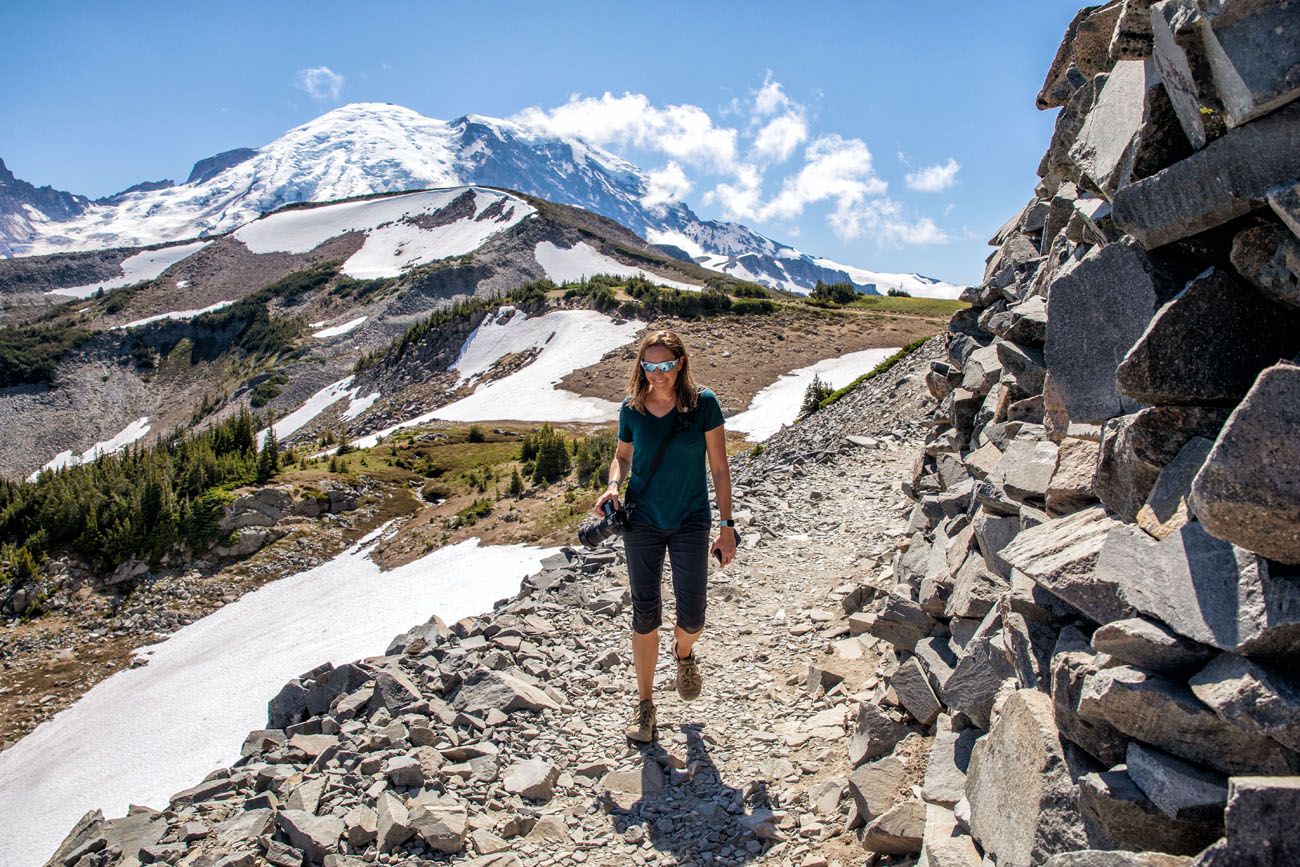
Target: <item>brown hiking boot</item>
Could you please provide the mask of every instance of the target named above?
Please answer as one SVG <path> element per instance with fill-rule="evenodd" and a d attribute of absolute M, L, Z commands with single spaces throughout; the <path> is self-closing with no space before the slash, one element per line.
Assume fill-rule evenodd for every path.
<path fill-rule="evenodd" d="M 653 740 L 656 723 L 656 712 L 653 702 L 648 699 L 640 701 L 636 711 L 626 730 L 626 735 L 630 740 L 642 743 L 648 743 Z"/>
<path fill-rule="evenodd" d="M 702 687 L 702 679 L 696 657 L 693 652 L 685 658 L 678 655 L 677 644 L 675 639 L 672 646 L 672 654 L 677 664 L 676 687 L 678 692 L 682 699 L 690 701 L 698 697 Z"/>

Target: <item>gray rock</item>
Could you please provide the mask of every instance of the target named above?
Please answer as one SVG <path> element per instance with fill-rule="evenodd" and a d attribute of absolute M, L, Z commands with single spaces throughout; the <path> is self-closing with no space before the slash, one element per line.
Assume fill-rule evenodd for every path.
<path fill-rule="evenodd" d="M 1192 483 L 1213 447 L 1213 441 L 1203 437 L 1193 437 L 1179 452 L 1175 459 L 1163 468 L 1146 502 L 1137 514 L 1137 525 L 1158 541 L 1179 530 L 1192 519 L 1189 500 Z"/>
<path fill-rule="evenodd" d="M 979 867 L 982 860 L 970 836 L 959 829 L 954 811 L 940 805 L 927 802 L 925 826 L 922 845 L 922 859 L 919 863 L 927 864 L 931 867 Z"/>
<path fill-rule="evenodd" d="M 992 386 L 998 382 L 1002 374 L 1002 363 L 997 345 L 991 345 L 976 350 L 968 357 L 964 366 L 961 387 L 975 394 L 982 395 L 987 394 Z"/>
<path fill-rule="evenodd" d="M 952 710 L 964 713 L 976 726 L 988 728 L 995 695 L 1003 681 L 1016 678 L 1016 672 L 1007 658 L 1002 634 L 994 625 L 1000 622 L 999 611 L 992 609 L 967 645 L 945 687 L 945 699 Z"/>
<path fill-rule="evenodd" d="M 515 674 L 505 671 L 496 671 L 480 668 L 471 673 L 460 688 L 455 700 L 457 708 L 469 714 L 484 713 L 494 709 L 507 714 L 521 710 L 538 711 L 546 708 L 558 710 L 558 705 L 542 690 L 533 686 Z"/>
<path fill-rule="evenodd" d="M 1008 322 L 1000 334 L 1005 340 L 1022 348 L 1031 347 L 1041 347 L 1046 339 L 1047 324 L 1046 305 L 1045 300 L 1037 295 L 1011 305 L 1007 308 Z"/>
<path fill-rule="evenodd" d="M 1150 21 L 1152 26 L 1152 57 L 1184 133 L 1193 148 L 1198 150 L 1206 145 L 1206 131 L 1200 110 L 1201 102 L 1192 67 L 1195 57 L 1199 55 L 1200 40 L 1194 22 L 1200 15 L 1193 0 L 1168 0 L 1152 4 Z M 1193 50 L 1193 58 L 1189 58 L 1189 48 Z"/>
<path fill-rule="evenodd" d="M 1061 633 L 1051 661 L 1051 681 L 1050 688 L 1057 725 L 1063 736 L 1108 767 L 1121 763 L 1125 756 L 1127 739 L 1105 720 L 1085 719 L 1079 714 L 1079 702 L 1087 676 L 1100 672 L 1104 660 L 1089 649 L 1086 638 L 1075 627 L 1066 627 Z"/>
<path fill-rule="evenodd" d="M 1044 84 L 1037 97 L 1036 104 L 1040 110 L 1061 106 L 1082 83 L 1109 69 L 1111 65 L 1109 45 L 1121 11 L 1121 3 L 1109 3 L 1104 5 L 1087 7 L 1079 11 L 1069 25 L 1047 74 Z"/>
<path fill-rule="evenodd" d="M 1254 122 L 1230 131 L 1201 150 L 1159 172 L 1121 188 L 1115 195 L 1113 218 L 1118 226 L 1150 250 L 1223 224 L 1264 204 L 1270 188 L 1300 176 L 1300 152 L 1294 146 L 1300 107 L 1294 104 Z"/>
<path fill-rule="evenodd" d="M 1281 867 L 1300 863 L 1300 839 L 1295 832 L 1295 817 L 1300 814 L 1300 777 L 1236 777 L 1229 780 L 1229 799 L 1225 817 L 1227 838 L 1215 860 L 1198 860 L 1198 867 L 1203 863 L 1208 867 Z"/>
<path fill-rule="evenodd" d="M 951 648 L 947 637 L 934 636 L 921 640 L 913 650 L 926 672 L 935 694 L 943 702 L 947 682 L 951 678 L 957 659 Z"/>
<path fill-rule="evenodd" d="M 1139 60 L 1149 58 L 1152 52 L 1152 30 L 1149 0 L 1124 0 L 1121 11 L 1109 44 L 1109 54 L 1112 60 Z"/>
<path fill-rule="evenodd" d="M 945 604 L 944 613 L 946 617 L 981 618 L 991 609 L 999 594 L 1007 588 L 1008 583 L 988 568 L 985 558 L 972 552 L 960 568 L 953 582 L 951 593 Z M 1006 518 L 1011 521 L 1018 524 L 1018 520 Z"/>
<path fill-rule="evenodd" d="M 1117 382 L 1121 394 L 1143 404 L 1233 404 L 1247 393 L 1260 371 L 1280 357 L 1290 357 L 1300 348 L 1300 311 L 1278 306 L 1223 270 L 1213 267 L 1189 282 L 1184 290 L 1159 309 L 1117 369 Z"/>
<path fill-rule="evenodd" d="M 911 730 L 906 724 L 893 718 L 884 710 L 873 702 L 860 702 L 853 734 L 849 741 L 848 753 L 850 765 L 855 767 L 866 761 L 889 754 L 894 748 Z"/>
<path fill-rule="evenodd" d="M 305 853 L 308 858 L 315 861 L 322 860 L 326 855 L 335 852 L 337 845 L 345 830 L 343 819 L 333 815 L 316 816 L 301 810 L 282 810 L 276 816 L 278 826 L 287 836 L 291 844 Z"/>
<path fill-rule="evenodd" d="M 1224 807 L 1227 799 L 1227 777 L 1133 741 L 1129 744 L 1126 763 L 1129 776 L 1143 792 L 1163 813 L 1171 818 L 1201 824 L 1221 826 Z"/>
<path fill-rule="evenodd" d="M 966 793 L 971 805 L 971 832 L 986 854 L 994 855 L 1000 867 L 1030 867 L 1059 852 L 1077 850 L 1087 843 L 1074 788 L 1055 725 L 1050 698 L 1035 690 L 1018 690 L 1010 695 L 990 733 L 975 743 L 970 762 Z"/>
<path fill-rule="evenodd" d="M 1060 272 L 1053 283 L 1046 307 L 1051 324 L 1043 351 L 1055 387 L 1065 405 L 1072 421 L 1097 423 L 1139 407 L 1135 402 L 1122 396 L 1115 385 L 1115 372 L 1125 355 L 1141 335 L 1156 309 L 1157 297 L 1145 254 L 1135 245 L 1121 243 L 1095 248 Z"/>
<path fill-rule="evenodd" d="M 1098 458 L 1099 447 L 1097 443 L 1073 437 L 1067 437 L 1058 444 L 1057 465 L 1046 489 L 1046 505 L 1048 513 L 1054 516 L 1060 516 L 1086 508 L 1097 501 L 1093 486 L 1093 479 Z"/>
<path fill-rule="evenodd" d="M 921 793 L 927 802 L 952 807 L 965 796 L 965 788 L 971 751 L 980 732 L 969 728 L 956 733 L 945 726 L 946 717 L 940 717 L 930 752 Z"/>
<path fill-rule="evenodd" d="M 1009 597 L 1000 601 L 1003 637 L 1008 656 L 1020 687 L 1048 690 L 1050 660 L 1057 636 L 1055 629 L 1012 610 Z"/>
<path fill-rule="evenodd" d="M 1300 180 L 1284 183 L 1270 190 L 1267 197 L 1268 203 L 1273 211 L 1282 221 L 1295 237 L 1300 238 Z"/>
<path fill-rule="evenodd" d="M 509 767 L 504 774 L 503 783 L 507 791 L 519 795 L 530 800 L 544 802 L 550 800 L 554 793 L 554 785 L 560 774 L 559 768 L 541 759 L 531 759 L 517 762 Z"/>
<path fill-rule="evenodd" d="M 1082 850 L 1055 855 L 1043 863 L 1043 867 L 1191 867 L 1192 863 L 1191 859 L 1181 856 L 1152 852 L 1138 852 L 1095 850 Z"/>
<path fill-rule="evenodd" d="M 1265 370 L 1229 419 L 1192 487 L 1192 506 L 1205 529 L 1215 536 L 1284 563 L 1300 564 L 1300 491 L 1294 468 L 1300 465 L 1300 438 L 1294 434 L 1300 427 L 1300 366 L 1281 363 Z"/>
<path fill-rule="evenodd" d="M 1208 6 L 1203 14 L 1201 30 L 1206 56 L 1213 74 L 1216 91 L 1223 104 L 1226 122 L 1231 127 L 1238 127 L 1300 97 L 1300 79 L 1295 71 L 1300 67 L 1300 14 L 1288 4 L 1270 3 L 1234 3 Z"/>
<path fill-rule="evenodd" d="M 666 787 L 665 775 L 657 762 L 645 762 L 640 769 L 620 771 L 611 771 L 602 778 L 601 787 L 605 797 L 625 811 L 647 796 L 652 797 L 659 795 Z"/>
<path fill-rule="evenodd" d="M 861 816 L 868 822 L 885 813 L 901 799 L 901 794 L 909 763 L 895 754 L 856 768 L 848 778 L 848 790 Z"/>
<path fill-rule="evenodd" d="M 380 708 L 384 708 L 391 714 L 396 715 L 400 710 L 408 705 L 421 700 L 422 696 L 419 689 L 404 672 L 389 668 L 378 670 L 375 676 L 375 686 L 370 705 L 371 713 Z"/>
<path fill-rule="evenodd" d="M 1222 835 L 1222 820 L 1215 824 L 1204 824 L 1171 819 L 1152 803 L 1130 777 L 1125 766 L 1121 765 L 1111 771 L 1084 775 L 1079 782 L 1079 798 L 1090 845 L 1104 849 L 1144 851 L 1148 850 L 1175 855 L 1193 855 Z"/>
<path fill-rule="evenodd" d="M 890 593 L 885 596 L 882 609 L 877 613 L 876 619 L 869 629 L 871 634 L 892 644 L 899 649 L 910 651 L 920 639 L 928 636 L 937 624 L 935 620 L 923 611 L 917 603 L 897 593 Z"/>
<path fill-rule="evenodd" d="M 1248 659 L 1230 654 L 1222 654 L 1190 679 L 1192 692 L 1222 719 L 1244 730 L 1266 735 L 1292 750 L 1300 753 L 1300 684 L 1280 672 Z"/>
<path fill-rule="evenodd" d="M 402 786 L 415 787 L 424 784 L 424 773 L 419 761 L 411 756 L 394 756 L 386 761 L 384 769 L 385 774 L 394 786 Z"/>
<path fill-rule="evenodd" d="M 1234 238 L 1231 253 L 1231 261 L 1234 268 L 1269 300 L 1293 308 L 1300 308 L 1300 240 L 1284 226 L 1276 222 L 1262 220 L 1239 231 Z"/>
<path fill-rule="evenodd" d="M 1046 374 L 1045 362 L 1041 351 L 1033 348 L 1020 346 L 1008 341 L 998 341 L 994 346 L 1003 371 L 1003 383 L 1011 386 L 1014 393 L 1021 397 L 1041 395 Z M 1039 298 L 1039 305 L 1043 303 Z"/>
<path fill-rule="evenodd" d="M 379 795 L 376 803 L 377 821 L 377 844 L 381 852 L 391 852 L 414 835 L 414 829 L 410 822 L 409 812 L 403 801 L 391 792 L 384 791 Z"/>
<path fill-rule="evenodd" d="M 1159 92 L 1160 79 L 1153 62 L 1144 60 L 1123 60 L 1114 65 L 1081 126 L 1068 155 L 1093 185 L 1109 198 L 1133 179 L 1139 152 L 1146 141 L 1167 131 L 1152 123 L 1153 103 L 1164 95 Z"/>
<path fill-rule="evenodd" d="M 468 816 L 465 807 L 461 805 L 433 805 L 417 802 L 411 807 L 410 820 L 415 833 L 427 846 L 435 851 L 445 853 L 455 853 L 463 850 L 468 828 Z"/>
<path fill-rule="evenodd" d="M 1112 622 L 1097 629 L 1090 640 L 1093 649 L 1140 668 L 1168 675 L 1185 675 L 1203 665 L 1214 653 L 1210 648 L 1184 638 L 1162 624 L 1145 618 L 1137 617 Z"/>
<path fill-rule="evenodd" d="M 925 672 L 917 658 L 913 656 L 903 663 L 889 681 L 904 708 L 923 726 L 930 726 L 941 711 L 941 706 L 931 687 Z"/>
<path fill-rule="evenodd" d="M 1124 734 L 1196 763 L 1207 765 L 1228 774 L 1255 773 L 1286 774 L 1292 772 L 1293 758 L 1277 743 L 1265 737 L 1240 730 L 1224 722 L 1180 683 L 1128 666 L 1116 666 L 1086 677 L 1079 703 L 1079 713 L 1084 719 L 1106 721 Z"/>
<path fill-rule="evenodd" d="M 1097 580 L 1118 589 L 1118 597 L 1135 610 L 1159 620 L 1189 639 L 1229 652 L 1256 655 L 1280 655 L 1300 649 L 1300 585 L 1293 578 L 1279 574 L 1262 558 L 1210 536 L 1199 522 L 1193 522 L 1158 543 L 1130 524 L 1114 529 L 1105 542 L 1095 570 Z"/>
<path fill-rule="evenodd" d="M 910 799 L 895 806 L 869 823 L 863 833 L 862 846 L 867 851 L 890 855 L 906 855 L 920 852 L 926 823 L 926 804 L 918 799 Z"/>
<path fill-rule="evenodd" d="M 1160 406 L 1148 408 L 1133 415 L 1111 420 L 1104 427 L 1100 452 L 1093 483 L 1095 493 L 1106 506 L 1126 521 L 1133 521 L 1151 493 L 1163 468 L 1171 462 L 1190 439 L 1197 436 L 1214 439 L 1228 417 L 1229 410 L 1225 408 Z"/>
<path fill-rule="evenodd" d="M 1010 498 L 1018 502 L 1045 506 L 1046 492 L 1057 466 L 1058 446 L 1050 441 L 1018 439 L 1009 444 L 999 466 L 999 473 L 1002 486 Z"/>
<path fill-rule="evenodd" d="M 357 805 L 344 816 L 344 822 L 349 845 L 355 850 L 361 850 L 378 839 L 378 816 L 374 810 L 364 805 Z"/>
<path fill-rule="evenodd" d="M 1098 623 L 1105 623 L 1133 615 L 1133 609 L 1119 599 L 1116 584 L 1102 580 L 1095 574 L 1099 555 L 1111 531 L 1123 525 L 1100 507 L 1092 507 L 1023 531 L 1002 552 L 1002 556 L 1015 568 Z"/>

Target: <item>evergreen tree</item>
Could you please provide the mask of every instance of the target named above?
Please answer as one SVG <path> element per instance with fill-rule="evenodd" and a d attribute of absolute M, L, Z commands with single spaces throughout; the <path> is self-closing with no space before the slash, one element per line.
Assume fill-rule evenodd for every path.
<path fill-rule="evenodd" d="M 257 467 L 257 481 L 262 482 L 267 481 L 276 475 L 280 469 L 278 444 L 273 421 L 270 425 L 259 456 Z"/>
<path fill-rule="evenodd" d="M 834 389 L 825 381 L 821 380 L 816 374 L 813 379 L 806 388 L 800 410 L 800 418 L 807 417 L 818 410 L 822 401 L 833 393 Z"/>
<path fill-rule="evenodd" d="M 510 496 L 517 498 L 521 496 L 524 491 L 524 483 L 517 467 L 512 472 L 509 489 Z"/>

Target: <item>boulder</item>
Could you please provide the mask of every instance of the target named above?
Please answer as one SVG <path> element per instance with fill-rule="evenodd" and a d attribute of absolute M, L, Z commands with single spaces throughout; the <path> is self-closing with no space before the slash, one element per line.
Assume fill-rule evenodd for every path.
<path fill-rule="evenodd" d="M 542 690 L 528 683 L 520 677 L 507 671 L 495 671 L 479 667 L 466 678 L 455 699 L 455 707 L 469 714 L 484 713 L 494 709 L 506 713 L 522 710 L 537 711 L 544 709 L 558 709 L 558 705 Z"/>
<path fill-rule="evenodd" d="M 953 731 L 946 725 L 948 718 L 941 715 L 931 747 L 922 789 L 922 796 L 929 803 L 952 807 L 965 796 L 965 788 L 971 751 L 980 732 L 969 728 L 959 731 Z"/>
<path fill-rule="evenodd" d="M 403 708 L 422 699 L 422 695 L 419 689 L 403 671 L 392 668 L 385 668 L 378 671 L 375 676 L 375 686 L 370 705 L 371 713 L 380 708 L 384 708 L 394 716 Z"/>
<path fill-rule="evenodd" d="M 1162 469 L 1172 461 L 1191 438 L 1198 436 L 1214 439 L 1230 414 L 1228 408 L 1161 406 L 1146 409 L 1132 415 L 1111 420 L 1105 425 L 1093 484 L 1096 494 L 1105 505 L 1126 521 L 1133 522 L 1156 484 Z"/>
<path fill-rule="evenodd" d="M 415 787 L 420 786 L 424 783 L 425 777 L 423 769 L 418 759 L 404 755 L 390 757 L 385 763 L 384 772 L 393 786 Z"/>
<path fill-rule="evenodd" d="M 926 807 L 926 817 L 922 845 L 922 859 L 919 863 L 924 863 L 932 867 L 979 867 L 982 860 L 970 836 L 959 829 L 954 812 L 944 806 L 928 803 Z"/>
<path fill-rule="evenodd" d="M 1048 513 L 1054 516 L 1060 516 L 1086 508 L 1097 501 L 1093 487 L 1093 479 L 1098 458 L 1099 447 L 1097 443 L 1073 437 L 1066 437 L 1058 445 L 1057 464 L 1047 486 L 1045 498 Z"/>
<path fill-rule="evenodd" d="M 1098 580 L 1095 574 L 1099 554 L 1111 531 L 1123 526 L 1121 522 L 1109 516 L 1102 507 L 1092 507 L 1023 531 L 1002 551 L 1002 556 L 1015 568 L 1098 623 L 1105 623 L 1133 615 L 1133 609 L 1118 598 L 1116 585 Z"/>
<path fill-rule="evenodd" d="M 1121 3 L 1113 2 L 1098 6 L 1086 7 L 1078 12 L 1069 25 L 1047 74 L 1044 84 L 1036 99 L 1036 105 L 1041 110 L 1062 106 L 1082 83 L 1109 69 L 1111 65 L 1109 45 L 1121 11 Z"/>
<path fill-rule="evenodd" d="M 1283 563 L 1300 564 L 1300 488 L 1294 468 L 1300 465 L 1300 397 L 1300 365 L 1277 364 L 1263 372 L 1228 421 L 1192 486 L 1191 504 L 1203 526 L 1210 534 Z"/>
<path fill-rule="evenodd" d="M 1089 649 L 1086 638 L 1075 627 L 1066 627 L 1061 633 L 1054 651 L 1050 667 L 1050 688 L 1057 725 L 1063 736 L 1108 767 L 1121 763 L 1125 756 L 1127 739 L 1105 720 L 1083 718 L 1079 712 L 1079 702 L 1087 677 L 1101 670 L 1104 659 Z"/>
<path fill-rule="evenodd" d="M 1200 41 L 1195 22 L 1200 18 L 1194 0 L 1167 0 L 1152 4 L 1150 20 L 1152 28 L 1152 57 L 1184 133 L 1193 148 L 1198 150 L 1205 146 L 1207 138 L 1197 83 L 1193 74 L 1193 67 L 1200 55 Z"/>
<path fill-rule="evenodd" d="M 1234 268 L 1269 300 L 1293 309 L 1300 309 L 1300 240 L 1284 226 L 1271 220 L 1261 220 L 1239 231 L 1234 238 L 1230 258 Z"/>
<path fill-rule="evenodd" d="M 945 699 L 951 709 L 963 713 L 976 725 L 982 728 L 988 727 L 995 696 L 1003 682 L 1016 677 L 1016 672 L 1007 658 L 1002 634 L 998 627 L 1001 618 L 996 608 L 991 609 L 966 647 L 945 687 Z"/>
<path fill-rule="evenodd" d="M 960 386 L 975 394 L 985 395 L 1002 376 L 1002 363 L 997 345 L 991 345 L 976 350 L 969 356 L 963 368 L 963 378 Z"/>
<path fill-rule="evenodd" d="M 885 813 L 901 800 L 909 764 L 905 757 L 891 755 L 855 769 L 850 775 L 848 781 L 848 790 L 862 818 L 868 822 Z"/>
<path fill-rule="evenodd" d="M 1300 118 L 1300 105 L 1292 104 L 1251 124 L 1230 130 L 1201 150 L 1159 172 L 1125 186 L 1115 193 L 1113 218 L 1118 226 L 1150 250 L 1224 224 L 1263 205 L 1271 188 L 1300 176 L 1300 150 L 1293 147 Z"/>
<path fill-rule="evenodd" d="M 873 702 L 860 702 L 853 733 L 849 743 L 848 752 L 850 765 L 855 767 L 866 761 L 889 754 L 894 748 L 911 730 L 906 724 L 893 718 L 883 709 Z"/>
<path fill-rule="evenodd" d="M 415 833 L 410 821 L 410 815 L 404 802 L 393 793 L 385 791 L 379 795 L 376 803 L 377 821 L 377 844 L 381 852 L 391 852 L 409 839 Z"/>
<path fill-rule="evenodd" d="M 1222 822 L 1206 824 L 1171 819 L 1152 803 L 1130 777 L 1125 766 L 1121 765 L 1110 771 L 1086 774 L 1079 781 L 1080 804 L 1090 845 L 1102 849 L 1133 850 L 1140 851 L 1149 850 L 1176 855 L 1193 855 L 1222 835 Z"/>
<path fill-rule="evenodd" d="M 901 665 L 889 681 L 903 707 L 923 726 L 931 726 L 942 708 L 917 657 L 911 657 Z"/>
<path fill-rule="evenodd" d="M 1098 422 L 1138 408 L 1137 403 L 1120 395 L 1115 382 L 1116 369 L 1155 313 L 1157 298 L 1146 255 L 1135 245 L 1121 243 L 1095 248 L 1056 276 L 1046 307 L 1050 327 L 1043 352 L 1055 387 L 1074 422 Z"/>
<path fill-rule="evenodd" d="M 1300 66 L 1300 13 L 1288 3 L 1253 2 L 1207 5 L 1200 26 L 1206 57 L 1213 74 L 1216 91 L 1223 104 L 1225 119 L 1229 127 L 1238 127 L 1300 97 L 1300 78 L 1296 71 Z"/>
<path fill-rule="evenodd" d="M 1152 404 L 1234 404 L 1248 392 L 1260 371 L 1280 357 L 1289 357 L 1300 350 L 1300 311 L 1276 305 L 1222 269 L 1211 268 L 1188 283 L 1185 289 L 1157 311 L 1139 340 L 1133 345 L 1116 371 L 1119 393 L 1137 402 Z"/>
<path fill-rule="evenodd" d="M 1223 721 L 1201 702 L 1183 684 L 1128 666 L 1117 666 L 1087 676 L 1079 701 L 1079 713 L 1084 719 L 1103 720 L 1127 735 L 1198 764 L 1203 764 L 1229 774 L 1248 773 L 1288 774 L 1295 758 L 1274 741 L 1259 735 L 1243 731 Z"/>
<path fill-rule="evenodd" d="M 312 861 L 321 861 L 326 855 L 335 853 L 339 841 L 345 830 L 344 822 L 340 817 L 332 815 L 316 816 L 301 810 L 289 810 L 281 810 L 276 816 L 278 826 L 286 835 L 292 845 L 300 850 Z"/>
<path fill-rule="evenodd" d="M 1131 524 L 1116 528 L 1107 538 L 1096 565 L 1096 581 L 1117 590 L 1120 599 L 1135 610 L 1159 620 L 1184 637 L 1225 651 L 1255 655 L 1283 655 L 1300 649 L 1300 583 L 1253 553 L 1210 536 L 1199 522 L 1193 522 L 1158 543 Z"/>
<path fill-rule="evenodd" d="M 923 801 L 913 798 L 896 805 L 869 823 L 863 832 L 862 845 L 866 851 L 890 855 L 906 855 L 920 852 L 926 824 L 926 806 Z"/>
<path fill-rule="evenodd" d="M 1265 735 L 1294 751 L 1300 752 L 1300 685 L 1294 678 L 1252 660 L 1230 654 L 1221 654 L 1190 680 L 1191 691 L 1222 719 L 1244 730 Z"/>
<path fill-rule="evenodd" d="M 410 821 L 415 833 L 429 848 L 441 853 L 455 853 L 463 850 L 468 828 L 468 816 L 464 805 L 436 805 L 417 802 L 411 806 Z"/>
<path fill-rule="evenodd" d="M 1221 827 L 1224 807 L 1227 799 L 1227 781 L 1225 776 L 1154 749 L 1135 741 L 1129 744 L 1126 763 L 1128 775 L 1155 806 L 1170 818 L 1205 825 Z"/>
<path fill-rule="evenodd" d="M 943 613 L 948 617 L 981 618 L 991 609 L 999 594 L 1007 588 L 1007 582 L 988 568 L 985 558 L 976 553 L 971 553 L 958 571 L 953 581 L 951 593 L 946 602 Z M 1013 521 L 1018 525 L 1018 519 L 1005 518 L 1004 520 Z"/>
<path fill-rule="evenodd" d="M 1161 623 L 1140 617 L 1136 617 L 1112 622 L 1100 627 L 1092 634 L 1091 645 L 1096 652 L 1107 654 L 1121 661 L 1143 669 L 1173 676 L 1184 676 L 1202 666 L 1215 653 L 1210 648 L 1182 637 Z"/>
<path fill-rule="evenodd" d="M 1028 347 L 1023 347 L 1008 341 L 999 341 L 993 345 L 1003 372 L 1003 382 L 1012 387 L 1014 393 L 1019 397 L 1027 397 L 1041 394 L 1046 374 L 1045 361 L 1040 350 Z"/>
<path fill-rule="evenodd" d="M 971 757 L 966 792 L 971 808 L 971 832 L 985 853 L 995 857 L 999 867 L 1028 867 L 1039 864 L 1055 853 L 1079 849 L 1087 843 L 1075 789 L 1055 725 L 1050 698 L 1035 690 L 1017 690 L 1008 697 L 992 730 L 975 744 Z"/>
<path fill-rule="evenodd" d="M 536 758 L 517 762 L 504 771 L 503 781 L 506 791 L 523 797 L 530 800 L 544 802 L 550 800 L 554 792 L 554 785 L 560 774 L 559 769 L 548 762 Z"/>
<path fill-rule="evenodd" d="M 928 636 L 937 624 L 935 620 L 923 611 L 918 604 L 896 592 L 891 592 L 885 596 L 883 605 L 869 629 L 871 634 L 901 649 L 910 651 L 920 639 Z"/>
<path fill-rule="evenodd" d="M 1300 864 L 1300 837 L 1295 832 L 1295 817 L 1300 814 L 1300 777 L 1235 777 L 1229 780 L 1228 806 L 1225 814 L 1226 840 L 1215 846 L 1218 850 L 1210 859 L 1208 851 L 1197 863 L 1197 867 L 1274 867 Z"/>
<path fill-rule="evenodd" d="M 1172 461 L 1162 469 L 1146 502 L 1137 513 L 1137 525 L 1157 540 L 1163 539 L 1185 526 L 1192 518 L 1189 501 L 1192 483 L 1214 445 L 1213 441 L 1203 437 L 1192 437 Z"/>
<path fill-rule="evenodd" d="M 1007 320 L 1000 335 L 1008 342 L 1019 346 L 1022 350 L 1029 347 L 1041 347 L 1046 339 L 1047 324 L 1046 303 L 1041 296 L 1032 296 L 1014 304 L 1009 305 L 1006 312 Z"/>
<path fill-rule="evenodd" d="M 1112 60 L 1139 60 L 1149 58 L 1152 52 L 1152 31 L 1150 9 L 1150 0 L 1124 0 L 1109 46 L 1109 54 Z"/>
<path fill-rule="evenodd" d="M 997 473 L 1003 488 L 1009 497 L 1018 502 L 1041 506 L 1045 504 L 1046 492 L 1057 466 L 1058 448 L 1055 443 L 1043 440 L 1015 439 L 1006 449 Z"/>

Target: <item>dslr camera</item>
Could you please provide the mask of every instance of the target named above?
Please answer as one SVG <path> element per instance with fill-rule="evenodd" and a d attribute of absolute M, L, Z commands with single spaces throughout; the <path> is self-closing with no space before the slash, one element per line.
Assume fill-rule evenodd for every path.
<path fill-rule="evenodd" d="M 599 546 L 612 536 L 626 530 L 628 526 L 628 515 L 626 509 L 622 508 L 615 509 L 611 503 L 607 501 L 602 506 L 604 517 L 599 520 L 593 520 L 581 526 L 578 531 L 579 540 L 585 546 L 591 548 Z"/>

